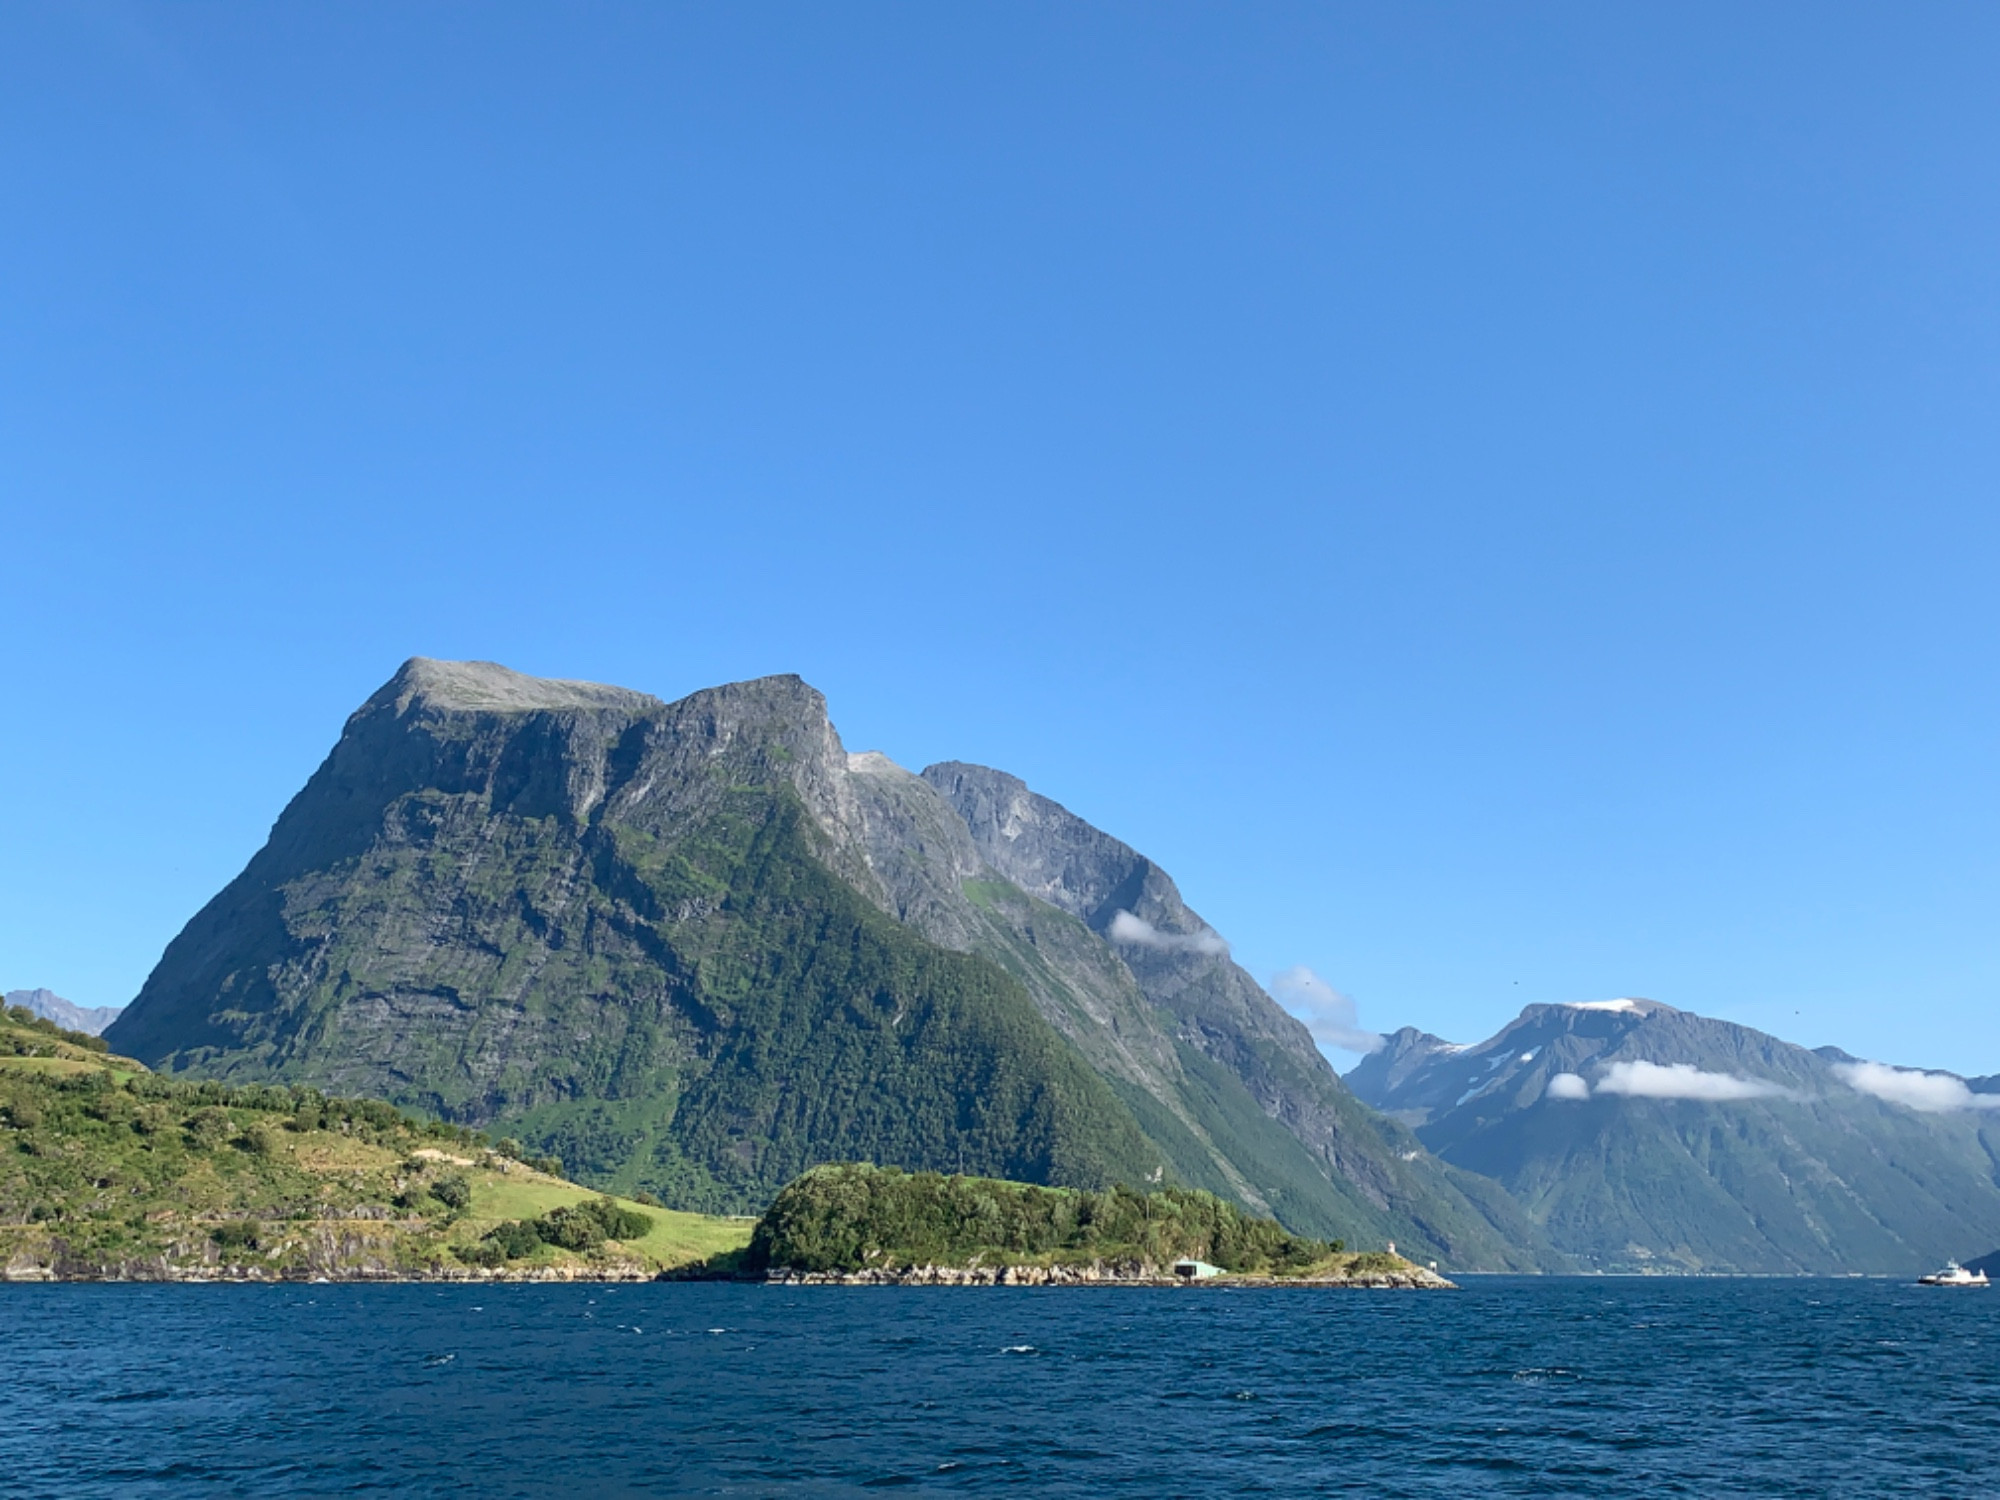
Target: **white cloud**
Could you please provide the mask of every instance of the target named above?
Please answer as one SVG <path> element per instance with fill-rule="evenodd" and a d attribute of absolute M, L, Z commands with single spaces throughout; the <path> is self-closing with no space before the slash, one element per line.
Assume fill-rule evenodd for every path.
<path fill-rule="evenodd" d="M 1843 1081 L 1859 1092 L 1922 1112 L 1935 1113 L 1969 1109 L 2000 1109 L 2000 1095 L 1974 1094 L 1962 1079 L 1949 1074 L 1897 1068 L 1889 1065 L 1866 1062 L 1836 1064 L 1834 1070 Z"/>
<path fill-rule="evenodd" d="M 1356 1003 L 1302 964 L 1279 973 L 1271 982 L 1270 992 L 1286 1010 L 1305 1023 L 1319 1045 L 1347 1052 L 1373 1053 L 1383 1046 L 1383 1036 L 1359 1027 Z"/>
<path fill-rule="evenodd" d="M 1589 1085 L 1581 1076 L 1574 1073 L 1565 1072 L 1552 1075 L 1545 1088 L 1545 1097 L 1550 1100 L 1571 1101 L 1587 1099 L 1590 1092 Z"/>
<path fill-rule="evenodd" d="M 1176 934 L 1164 932 L 1129 912 L 1121 910 L 1115 914 L 1109 927 L 1109 936 L 1115 942 L 1170 951 L 1187 951 L 1208 955 L 1222 955 L 1229 953 L 1229 945 L 1220 935 L 1207 928 L 1196 934 Z"/>
<path fill-rule="evenodd" d="M 1596 1092 L 1646 1098 L 1726 1101 L 1774 1097 L 1796 1097 L 1791 1090 L 1772 1082 L 1725 1073 L 1705 1071 L 1684 1063 L 1661 1065 L 1643 1060 L 1612 1063 L 1596 1086 Z"/>
<path fill-rule="evenodd" d="M 1591 1011 L 1622 1012 L 1629 1012 L 1637 1009 L 1637 1003 L 1628 997 L 1608 1000 L 1573 1002 L 1561 1002 L 1566 1008 Z"/>

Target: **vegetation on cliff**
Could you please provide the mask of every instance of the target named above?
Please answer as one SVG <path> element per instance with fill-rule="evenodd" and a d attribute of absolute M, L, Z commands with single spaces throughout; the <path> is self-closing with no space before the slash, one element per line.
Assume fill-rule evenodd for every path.
<path fill-rule="evenodd" d="M 197 1082 L 153 1075 L 132 1059 L 106 1054 L 103 1043 L 11 1009 L 0 1016 L 0 1276 L 165 1277 L 210 1274 L 262 1276 L 460 1274 L 494 1263 L 483 1238 L 496 1225 L 528 1215 L 556 1227 L 527 1253 L 528 1269 L 554 1274 L 641 1273 L 741 1246 L 750 1226 L 604 1200 L 522 1163 L 465 1127 L 414 1120 L 381 1101 L 332 1098 L 313 1089 Z M 601 1232 L 562 1229 L 580 1217 Z"/>
<path fill-rule="evenodd" d="M 1058 1264 L 1095 1261 L 1161 1268 L 1182 1257 L 1200 1259 L 1228 1271 L 1266 1275 L 1301 1274 L 1339 1254 L 1342 1244 L 1293 1235 L 1273 1220 L 1256 1218 L 1205 1192 L 1175 1188 L 1142 1193 L 1120 1186 L 1100 1191 L 1047 1188 L 1025 1183 L 851 1164 L 816 1167 L 785 1187 L 757 1225 L 740 1267 L 750 1271 L 856 1272 L 926 1265 Z"/>

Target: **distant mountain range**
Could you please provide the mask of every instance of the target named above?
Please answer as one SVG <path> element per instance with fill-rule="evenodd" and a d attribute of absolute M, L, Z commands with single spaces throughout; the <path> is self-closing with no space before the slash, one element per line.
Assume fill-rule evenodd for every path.
<path fill-rule="evenodd" d="M 1885 1067 L 1830 1048 L 1811 1051 L 1752 1030 L 1643 999 L 1534 1007 L 1482 1044 L 1461 1047 L 1406 1027 L 1347 1076 L 1355 1094 L 1407 1124 L 1442 1159 L 1498 1181 L 1583 1269 L 1766 1273 L 1909 1272 L 2000 1243 L 2000 1094 L 1993 1081 Z"/>
<path fill-rule="evenodd" d="M 4 996 L 6 1005 L 22 1007 L 67 1029 L 91 1035 L 100 1035 L 121 1013 L 121 1007 L 80 1007 L 44 988 L 7 991 Z"/>
<path fill-rule="evenodd" d="M 1249 978 L 1157 865 L 1001 772 L 951 762 L 914 775 L 877 754 L 847 754 L 817 692 L 793 676 L 723 686 L 669 704 L 622 688 L 529 678 L 492 664 L 417 660 L 365 703 L 244 872 L 189 922 L 108 1036 L 117 1049 L 162 1067 L 228 1079 L 294 1081 L 376 1096 L 513 1134 L 588 1182 L 694 1209 L 754 1212 L 805 1166 L 843 1158 L 1089 1187 L 1177 1178 L 1313 1234 L 1398 1246 L 1459 1268 L 1544 1269 L 1564 1264 L 1526 1214 L 1495 1184 L 1452 1167 L 1351 1095 L 1297 1023 Z"/>

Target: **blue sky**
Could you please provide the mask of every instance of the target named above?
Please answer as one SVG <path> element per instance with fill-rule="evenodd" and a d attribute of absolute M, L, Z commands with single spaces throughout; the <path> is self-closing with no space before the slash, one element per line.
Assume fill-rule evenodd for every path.
<path fill-rule="evenodd" d="M 46 985 L 83 1004 L 123 1003 L 183 921 L 240 867 L 359 703 L 410 654 L 479 658 L 675 695 L 718 681 L 792 669 L 825 690 L 849 747 L 1002 765 L 1157 858 L 1260 978 L 1305 963 L 1357 1001 L 1364 1024 L 1484 1037 L 1528 1001 L 1642 995 L 1899 1063 L 2000 1071 L 1996 391 L 2000 290 L 1992 8 L 1807 5 L 56 5 L 0 7 L 0 702 L 0 988 Z"/>

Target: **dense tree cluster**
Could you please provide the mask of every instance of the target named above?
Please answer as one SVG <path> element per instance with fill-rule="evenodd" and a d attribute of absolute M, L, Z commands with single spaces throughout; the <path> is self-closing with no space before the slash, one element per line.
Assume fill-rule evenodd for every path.
<path fill-rule="evenodd" d="M 1206 1192 L 1175 1188 L 1143 1193 L 1119 1185 L 1103 1191 L 1055 1189 L 1015 1182 L 859 1165 L 829 1165 L 810 1170 L 783 1190 L 758 1225 L 744 1264 L 751 1270 L 851 1271 L 872 1267 L 1098 1259 L 1165 1263 L 1189 1255 L 1235 1272 L 1299 1270 L 1339 1251 L 1342 1243 L 1294 1236 L 1273 1220 L 1253 1217 Z"/>
<path fill-rule="evenodd" d="M 625 1207 L 606 1195 L 592 1200 L 560 1208 L 534 1219 L 509 1221 L 491 1229 L 478 1246 L 461 1254 L 476 1264 L 494 1265 L 531 1256 L 545 1244 L 576 1252 L 592 1250 L 611 1240 L 626 1241 L 642 1238 L 654 1226 L 652 1216 Z"/>

